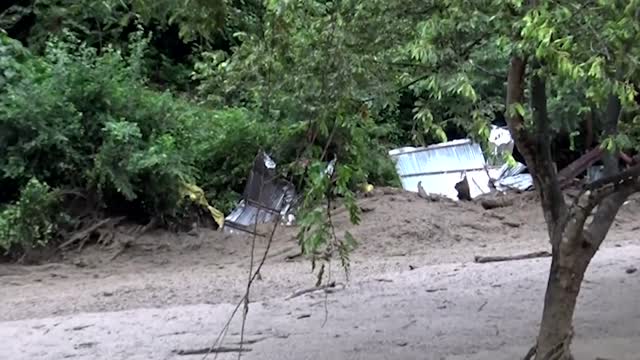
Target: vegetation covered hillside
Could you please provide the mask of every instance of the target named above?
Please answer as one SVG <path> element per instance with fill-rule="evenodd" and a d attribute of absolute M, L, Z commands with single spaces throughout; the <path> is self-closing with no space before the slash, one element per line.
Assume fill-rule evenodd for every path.
<path fill-rule="evenodd" d="M 484 144 L 494 120 L 507 124 L 539 192 L 553 252 L 553 259 L 540 335 L 533 353 L 537 359 L 568 359 L 572 316 L 584 272 L 609 230 L 620 207 L 631 194 L 640 190 L 638 157 L 627 156 L 625 165 L 618 161 L 619 156 L 637 153 L 639 126 L 638 90 L 640 29 L 640 1 L 443 0 L 439 1 L 273 0 L 7 0 L 0 8 L 0 250 L 15 256 L 33 247 L 65 240 L 76 230 L 108 216 L 124 216 L 141 223 L 158 220 L 167 228 L 189 223 L 199 209 L 185 199 L 185 189 L 202 188 L 209 203 L 226 212 L 238 198 L 257 151 L 266 150 L 277 160 L 282 175 L 294 180 L 303 197 L 300 208 L 300 238 L 308 254 L 347 249 L 348 239 L 336 239 L 331 230 L 330 202 L 340 196 L 358 222 L 354 192 L 363 184 L 398 185 L 398 178 L 387 152 L 391 146 L 428 144 L 464 135 Z M 565 148 L 575 151 L 575 157 L 595 147 L 603 149 L 604 178 L 583 186 L 573 201 L 566 201 L 558 174 Z M 326 163 L 337 158 L 335 178 L 325 176 Z"/>

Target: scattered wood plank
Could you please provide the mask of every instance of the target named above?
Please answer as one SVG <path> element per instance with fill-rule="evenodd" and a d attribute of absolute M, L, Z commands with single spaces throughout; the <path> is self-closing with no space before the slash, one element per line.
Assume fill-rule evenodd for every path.
<path fill-rule="evenodd" d="M 285 256 L 285 261 L 293 261 L 293 260 L 303 256 L 303 252 L 302 251 L 298 251 L 298 252 L 290 254 Z"/>
<path fill-rule="evenodd" d="M 488 303 L 488 300 L 485 300 L 480 306 L 477 310 L 479 312 L 481 312 Z"/>
<path fill-rule="evenodd" d="M 502 208 L 512 206 L 514 202 L 513 199 L 509 198 L 497 197 L 499 198 L 490 198 L 482 199 L 480 202 L 481 205 L 485 210 L 489 210 L 498 208 Z"/>
<path fill-rule="evenodd" d="M 503 224 L 509 227 L 514 228 L 518 228 L 522 225 L 520 223 L 509 221 L 503 221 Z"/>
<path fill-rule="evenodd" d="M 297 297 L 310 293 L 318 291 L 326 291 L 330 289 L 333 289 L 340 285 L 344 288 L 344 284 L 336 284 L 335 282 L 331 282 L 331 283 L 325 285 L 317 286 L 311 288 L 300 290 L 295 292 L 285 299 L 286 300 L 290 300 Z"/>
<path fill-rule="evenodd" d="M 442 291 L 447 291 L 448 289 L 444 287 L 440 287 L 442 288 L 431 288 L 424 290 L 428 293 L 432 293 Z"/>
<path fill-rule="evenodd" d="M 528 259 L 550 257 L 551 253 L 544 251 L 540 251 L 538 252 L 534 252 L 525 254 L 510 256 L 475 256 L 474 261 L 477 263 L 484 263 L 497 262 L 512 261 Z"/>
<path fill-rule="evenodd" d="M 249 348 L 245 348 L 239 349 L 241 348 L 218 347 L 214 348 L 207 347 L 205 348 L 192 349 L 182 350 L 176 350 L 173 352 L 180 356 L 201 355 L 220 353 L 246 352 L 253 351 Z"/>

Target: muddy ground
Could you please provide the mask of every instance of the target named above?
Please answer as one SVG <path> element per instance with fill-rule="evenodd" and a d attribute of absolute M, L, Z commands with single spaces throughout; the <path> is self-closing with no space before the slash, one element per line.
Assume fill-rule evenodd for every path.
<path fill-rule="evenodd" d="M 316 293 L 285 300 L 293 292 L 313 286 L 315 279 L 307 259 L 287 259 L 298 251 L 294 228 L 279 228 L 261 277 L 252 290 L 247 332 L 250 350 L 244 357 L 248 359 L 519 359 L 533 341 L 541 310 L 548 258 L 488 264 L 473 264 L 475 255 L 511 255 L 549 249 L 546 233 L 538 203 L 530 196 L 518 196 L 512 206 L 487 211 L 475 203 L 430 202 L 410 193 L 382 188 L 359 202 L 364 211 L 360 226 L 350 225 L 344 211 L 334 216 L 339 236 L 348 229 L 361 243 L 353 255 L 350 282 L 336 263 L 332 267 L 331 278 L 347 285 L 326 296 Z M 203 348 L 214 339 L 245 290 L 248 273 L 250 237 L 203 230 L 193 234 L 147 233 L 115 261 L 107 250 L 89 247 L 80 252 L 67 254 L 64 261 L 36 266 L 0 265 L 0 337 L 7 346 L 0 347 L 0 359 L 197 359 L 203 355 L 183 356 L 176 351 Z M 595 259 L 586 282 L 576 320 L 576 359 L 640 359 L 640 275 L 632 270 L 640 265 L 638 201 L 633 199 L 623 207 L 601 253 Z M 233 322 L 224 346 L 237 347 L 238 322 Z M 267 240 L 259 240 L 257 253 L 262 253 Z"/>

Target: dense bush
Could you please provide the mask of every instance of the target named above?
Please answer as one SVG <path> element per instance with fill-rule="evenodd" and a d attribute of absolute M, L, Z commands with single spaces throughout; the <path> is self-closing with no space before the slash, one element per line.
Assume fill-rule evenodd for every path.
<path fill-rule="evenodd" d="M 2 235 L 0 249 L 12 250 L 46 242 L 55 238 L 62 218 L 52 215 L 52 208 L 58 213 L 65 200 L 54 196 L 59 189 L 83 193 L 94 202 L 93 209 L 143 218 L 158 217 L 168 222 L 179 221 L 185 210 L 181 190 L 184 184 L 196 184 L 202 188 L 213 206 L 227 212 L 238 199 L 257 151 L 263 149 L 271 152 L 284 169 L 295 160 L 306 140 L 303 124 L 295 121 L 275 121 L 260 117 L 257 111 L 239 107 L 213 110 L 171 93 L 152 90 L 147 84 L 144 58 L 147 39 L 135 32 L 127 50 L 104 47 L 101 53 L 69 36 L 48 42 L 43 56 L 32 55 L 18 43 L 3 35 L 0 50 L 0 80 L 4 86 L 0 90 L 0 204 L 4 204 L 0 219 Z M 377 184 L 397 183 L 394 168 L 377 139 L 383 135 L 375 124 L 369 123 L 346 132 L 339 150 L 340 158 L 354 169 L 353 187 L 367 180 Z M 361 135 L 352 139 L 353 130 Z"/>
<path fill-rule="evenodd" d="M 67 220 L 61 212 L 61 204 L 59 194 L 51 190 L 48 185 L 34 178 L 29 180 L 20 193 L 19 198 L 15 203 L 0 208 L 0 251 L 8 252 L 28 250 L 30 247 L 45 245 L 51 240 L 58 236 L 58 228 Z"/>
<path fill-rule="evenodd" d="M 271 131 L 257 123 L 248 111 L 237 109 L 214 111 L 200 107 L 167 92 L 151 91 L 145 84 L 142 62 L 145 41 L 137 34 L 128 53 L 112 49 L 100 53 L 70 38 L 49 42 L 44 58 L 32 56 L 18 44 L 4 36 L 0 53 L 3 86 L 0 101 L 0 186 L 0 204 L 9 204 L 0 216 L 3 229 L 2 248 L 7 249 L 10 244 L 40 242 L 50 239 L 56 227 L 43 225 L 48 221 L 38 218 L 31 235 L 25 235 L 31 223 L 23 218 L 28 211 L 46 210 L 51 201 L 35 201 L 34 196 L 45 196 L 49 185 L 55 189 L 78 189 L 96 199 L 96 207 L 104 209 L 139 209 L 147 216 L 174 217 L 181 208 L 180 188 L 183 183 L 201 183 L 210 193 L 210 199 L 226 199 L 227 208 L 232 197 L 226 193 L 241 190 L 244 177 L 259 146 L 266 144 Z"/>

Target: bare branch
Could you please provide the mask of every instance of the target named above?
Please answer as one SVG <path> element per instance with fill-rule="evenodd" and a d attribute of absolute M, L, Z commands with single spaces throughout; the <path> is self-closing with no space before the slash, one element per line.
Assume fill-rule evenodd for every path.
<path fill-rule="evenodd" d="M 585 240 L 589 242 L 596 249 L 601 245 L 605 238 L 616 217 L 619 210 L 630 195 L 640 191 L 640 180 L 636 178 L 626 181 L 618 185 L 606 188 L 602 188 L 601 191 L 610 193 L 598 203 L 596 211 L 591 222 L 585 231 Z"/>
<path fill-rule="evenodd" d="M 625 170 L 614 175 L 608 176 L 594 181 L 590 183 L 585 186 L 586 190 L 590 190 L 591 191 L 611 185 L 616 185 L 625 182 L 633 181 L 636 178 L 640 177 L 640 164 L 637 164 Z"/>

